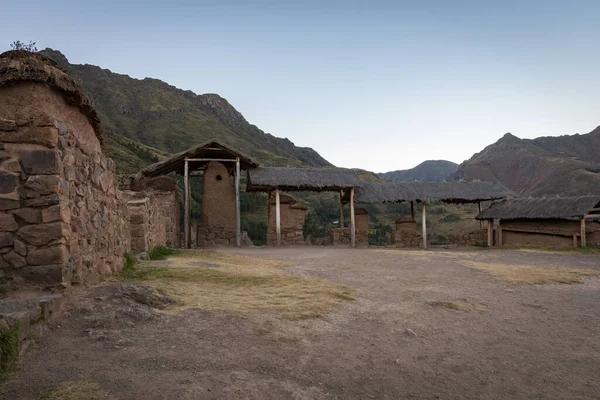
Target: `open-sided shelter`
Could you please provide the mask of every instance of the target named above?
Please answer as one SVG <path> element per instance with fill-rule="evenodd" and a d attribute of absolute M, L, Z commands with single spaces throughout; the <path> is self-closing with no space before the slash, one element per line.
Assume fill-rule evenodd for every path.
<path fill-rule="evenodd" d="M 561 246 L 580 245 L 584 248 L 588 242 L 600 244 L 600 195 L 594 196 L 543 198 L 526 198 L 505 200 L 494 203 L 487 209 L 479 213 L 476 218 L 480 220 L 487 220 L 490 227 L 493 220 L 498 220 L 498 246 L 507 245 L 532 245 Z M 491 234 L 488 234 L 488 245 L 491 245 Z"/>
<path fill-rule="evenodd" d="M 349 198 L 351 223 L 351 244 L 354 248 L 356 244 L 355 234 L 356 230 L 354 205 L 355 189 L 360 186 L 362 182 L 358 176 L 353 170 L 337 168 L 291 168 L 261 167 L 248 170 L 247 191 L 251 192 L 256 191 L 275 193 L 275 205 L 277 245 L 281 245 L 281 208 L 280 191 L 313 191 L 317 192 L 328 191 L 347 193 Z"/>
<path fill-rule="evenodd" d="M 217 230 L 225 236 L 230 230 L 235 232 L 235 242 L 237 246 L 241 246 L 240 197 L 240 171 L 258 167 L 259 163 L 248 156 L 220 142 L 213 140 L 188 149 L 147 167 L 138 173 L 134 181 L 142 183 L 145 179 L 174 172 L 184 176 L 184 246 L 188 249 L 191 245 L 191 193 L 190 176 L 203 174 L 205 178 L 203 184 L 203 215 L 205 219 L 204 223 L 212 230 Z M 231 228 L 234 223 L 236 228 Z"/>
<path fill-rule="evenodd" d="M 414 202 L 421 203 L 422 211 L 422 232 L 423 248 L 427 247 L 426 205 L 438 202 L 462 204 L 469 203 L 477 203 L 481 210 L 481 202 L 503 199 L 516 195 L 503 185 L 496 183 L 475 181 L 475 182 L 456 181 L 454 182 L 417 182 L 395 183 L 362 183 L 357 189 L 357 198 L 359 203 L 381 203 L 392 202 L 396 203 L 407 202 L 411 204 L 411 215 L 414 220 Z"/>

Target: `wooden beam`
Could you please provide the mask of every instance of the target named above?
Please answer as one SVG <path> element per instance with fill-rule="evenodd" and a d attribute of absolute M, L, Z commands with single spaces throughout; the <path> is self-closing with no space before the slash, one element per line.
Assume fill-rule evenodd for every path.
<path fill-rule="evenodd" d="M 578 247 L 577 233 L 573 233 L 573 245 L 574 247 Z"/>
<path fill-rule="evenodd" d="M 355 218 L 354 197 L 354 193 L 355 189 L 351 187 L 350 192 L 350 206 L 351 228 L 351 245 L 354 249 L 356 246 L 356 237 Z"/>
<path fill-rule="evenodd" d="M 237 160 L 235 159 L 226 159 L 208 158 L 186 158 L 185 161 L 188 162 L 204 162 L 208 161 L 223 162 L 237 162 Z"/>
<path fill-rule="evenodd" d="M 427 250 L 427 235 L 426 216 L 426 203 L 422 201 L 422 228 L 423 244 L 423 248 Z"/>
<path fill-rule="evenodd" d="M 585 218 L 581 218 L 580 229 L 581 230 L 580 234 L 581 240 L 580 238 L 581 246 L 582 248 L 586 247 L 586 235 Z"/>
<path fill-rule="evenodd" d="M 188 250 L 191 246 L 191 241 L 190 212 L 190 181 L 188 161 L 186 159 L 184 166 L 184 198 L 185 196 L 184 203 L 184 247 Z"/>
<path fill-rule="evenodd" d="M 276 218 L 276 244 L 277 246 L 281 246 L 281 233 L 280 206 L 280 193 L 278 187 L 276 190 L 275 188 Z"/>
<path fill-rule="evenodd" d="M 238 157 L 236 160 L 235 183 L 236 212 L 236 246 L 241 248 L 241 225 L 240 202 L 240 160 Z"/>
<path fill-rule="evenodd" d="M 493 245 L 493 220 L 487 220 L 487 243 L 488 247 L 492 247 Z"/>
<path fill-rule="evenodd" d="M 415 218 L 414 203 L 412 200 L 410 203 L 411 217 L 414 221 Z"/>
<path fill-rule="evenodd" d="M 498 234 L 497 243 L 498 247 L 502 247 L 503 243 L 502 230 L 501 222 L 499 219 L 498 224 Z"/>
<path fill-rule="evenodd" d="M 344 228 L 344 211 L 343 196 L 343 192 L 344 191 L 340 190 L 340 222 L 339 224 L 340 228 Z"/>
<path fill-rule="evenodd" d="M 478 202 L 478 211 L 480 215 L 481 212 L 481 202 Z M 482 228 L 482 222 L 480 219 L 479 223 L 480 227 L 480 231 Z"/>

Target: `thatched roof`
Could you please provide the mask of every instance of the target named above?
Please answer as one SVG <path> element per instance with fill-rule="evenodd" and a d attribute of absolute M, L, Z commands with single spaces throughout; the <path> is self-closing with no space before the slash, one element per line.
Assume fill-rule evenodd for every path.
<path fill-rule="evenodd" d="M 490 219 L 546 219 L 579 218 L 588 213 L 594 208 L 600 207 L 600 195 L 598 196 L 564 197 L 544 198 L 526 198 L 507 200 L 501 201 L 493 204 L 487 209 L 482 211 L 476 218 L 481 220 Z"/>
<path fill-rule="evenodd" d="M 514 193 L 499 183 L 481 182 L 470 182 L 458 181 L 456 182 L 417 182 L 395 183 L 364 183 L 358 188 L 357 195 L 357 201 L 361 203 L 376 203 L 412 201 L 431 203 L 437 202 L 460 203 L 470 203 L 500 199 L 511 197 L 517 197 Z"/>
<path fill-rule="evenodd" d="M 101 140 L 101 122 L 91 100 L 82 91 L 76 80 L 59 68 L 56 63 L 43 55 L 22 50 L 8 51 L 0 54 L 0 87 L 4 87 L 16 85 L 29 82 L 41 83 L 58 92 L 63 96 L 66 102 L 79 108 L 82 113 L 86 116 L 93 128 L 99 140 Z"/>
<path fill-rule="evenodd" d="M 269 191 L 277 188 L 287 191 L 335 191 L 359 186 L 361 182 L 358 176 L 353 170 L 337 168 L 292 168 L 263 167 L 248 170 L 247 191 Z"/>
<path fill-rule="evenodd" d="M 161 161 L 145 168 L 138 174 L 138 178 L 165 175 L 172 172 L 183 174 L 185 161 L 187 159 L 219 159 L 234 160 L 240 157 L 240 165 L 241 169 L 245 169 L 258 167 L 259 163 L 248 156 L 226 145 L 215 140 L 209 141 L 176 154 Z M 190 171 L 200 168 L 208 163 L 208 161 L 190 162 Z"/>

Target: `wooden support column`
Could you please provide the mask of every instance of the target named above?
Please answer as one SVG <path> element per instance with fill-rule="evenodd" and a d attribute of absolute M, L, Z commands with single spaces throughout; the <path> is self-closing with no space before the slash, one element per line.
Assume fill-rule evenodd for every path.
<path fill-rule="evenodd" d="M 487 220 L 487 243 L 488 247 L 492 247 L 493 245 L 493 220 Z"/>
<path fill-rule="evenodd" d="M 190 212 L 190 184 L 189 165 L 187 160 L 185 160 L 184 169 L 184 246 L 187 250 L 191 247 L 191 241 Z"/>
<path fill-rule="evenodd" d="M 412 200 L 410 203 L 411 217 L 414 221 L 415 217 L 414 207 L 414 203 Z"/>
<path fill-rule="evenodd" d="M 578 247 L 577 233 L 573 233 L 573 247 Z"/>
<path fill-rule="evenodd" d="M 278 187 L 275 191 L 276 219 L 276 242 L 277 246 L 281 246 L 281 233 L 280 206 L 280 193 Z"/>
<path fill-rule="evenodd" d="M 480 215 L 481 212 L 481 202 L 478 202 L 478 211 Z M 482 228 L 482 222 L 483 221 L 479 220 L 480 227 L 480 231 Z"/>
<path fill-rule="evenodd" d="M 340 228 L 344 228 L 344 223 L 345 225 L 344 218 L 344 213 L 343 194 L 343 190 L 340 190 L 340 220 L 339 226 Z"/>
<path fill-rule="evenodd" d="M 356 247 L 356 239 L 355 218 L 354 199 L 355 189 L 351 187 L 350 192 L 350 206 L 351 228 L 351 245 L 353 248 Z"/>
<path fill-rule="evenodd" d="M 498 231 L 497 229 L 498 234 L 497 241 L 497 245 L 498 247 L 502 247 L 503 241 L 502 235 L 502 231 L 501 220 L 499 220 L 498 223 Z"/>
<path fill-rule="evenodd" d="M 422 228 L 423 244 L 423 248 L 427 250 L 427 235 L 426 216 L 426 203 L 422 202 Z"/>
<path fill-rule="evenodd" d="M 581 238 L 580 240 L 582 249 L 584 247 L 586 247 L 586 232 L 585 221 L 585 217 L 583 217 L 581 218 L 580 227 L 580 233 Z"/>
<path fill-rule="evenodd" d="M 239 156 L 236 160 L 235 180 L 236 210 L 236 246 L 241 248 L 241 225 L 240 202 L 240 161 Z"/>

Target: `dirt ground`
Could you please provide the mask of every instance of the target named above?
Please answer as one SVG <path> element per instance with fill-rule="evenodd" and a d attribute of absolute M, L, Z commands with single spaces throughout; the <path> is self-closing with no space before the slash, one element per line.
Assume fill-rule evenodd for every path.
<path fill-rule="evenodd" d="M 294 265 L 284 272 L 297 276 L 321 278 L 353 288 L 355 300 L 345 302 L 324 318 L 287 321 L 274 312 L 260 311 L 233 313 L 217 311 L 187 310 L 174 315 L 162 313 L 136 301 L 136 288 L 125 299 L 114 294 L 129 290 L 127 285 L 97 289 L 91 294 L 74 300 L 43 340 L 28 350 L 17 372 L 1 391 L 4 399 L 34 399 L 66 381 L 89 381 L 104 393 L 106 399 L 406 399 L 596 399 L 600 397 L 600 277 L 583 277 L 584 284 L 515 284 L 468 265 L 507 265 L 548 269 L 573 268 L 600 270 L 600 254 L 581 254 L 486 250 L 472 251 L 377 251 L 312 247 L 305 248 L 225 250 L 237 254 L 284 260 Z M 169 298 L 153 298 L 153 307 L 169 309 Z"/>

